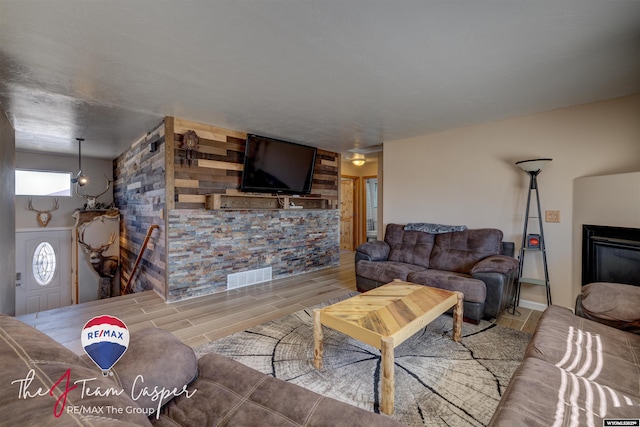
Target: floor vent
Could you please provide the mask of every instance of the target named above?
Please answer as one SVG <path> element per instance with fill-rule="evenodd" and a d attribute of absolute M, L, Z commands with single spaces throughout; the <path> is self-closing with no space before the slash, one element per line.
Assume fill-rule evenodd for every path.
<path fill-rule="evenodd" d="M 272 267 L 267 267 L 259 269 L 236 273 L 230 274 L 227 277 L 227 289 L 233 289 L 267 281 L 272 280 Z"/>

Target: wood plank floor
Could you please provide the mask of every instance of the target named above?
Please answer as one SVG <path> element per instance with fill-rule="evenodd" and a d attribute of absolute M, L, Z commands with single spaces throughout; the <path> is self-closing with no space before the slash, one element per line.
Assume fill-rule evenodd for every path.
<path fill-rule="evenodd" d="M 20 320 L 35 327 L 78 354 L 84 353 L 80 342 L 80 330 L 91 317 L 106 314 L 120 318 L 132 332 L 149 327 L 158 327 L 171 332 L 188 345 L 194 347 L 322 302 L 355 291 L 354 252 L 342 252 L 339 266 L 251 286 L 169 304 L 153 291 L 149 291 L 20 316 Z M 519 308 L 520 316 L 504 313 L 495 322 L 510 328 L 533 332 L 539 318 L 540 312 Z"/>

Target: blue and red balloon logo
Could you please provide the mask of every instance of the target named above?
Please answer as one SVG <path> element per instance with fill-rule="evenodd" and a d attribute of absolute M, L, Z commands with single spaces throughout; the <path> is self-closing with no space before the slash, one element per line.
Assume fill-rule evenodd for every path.
<path fill-rule="evenodd" d="M 102 371 L 103 375 L 108 375 L 108 372 L 123 355 L 127 349 L 129 344 L 129 332 L 126 325 L 119 319 L 112 316 L 105 315 L 95 317 L 90 320 L 84 325 L 81 336 L 81 342 L 84 349 L 87 354 Z"/>

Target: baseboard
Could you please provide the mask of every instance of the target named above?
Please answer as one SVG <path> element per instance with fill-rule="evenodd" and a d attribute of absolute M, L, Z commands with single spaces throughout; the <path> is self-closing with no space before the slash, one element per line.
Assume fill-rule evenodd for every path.
<path fill-rule="evenodd" d="M 531 301 L 523 300 L 521 299 L 519 302 L 519 306 L 525 308 L 534 310 L 539 311 L 543 311 L 547 308 L 547 304 L 541 303 Z"/>

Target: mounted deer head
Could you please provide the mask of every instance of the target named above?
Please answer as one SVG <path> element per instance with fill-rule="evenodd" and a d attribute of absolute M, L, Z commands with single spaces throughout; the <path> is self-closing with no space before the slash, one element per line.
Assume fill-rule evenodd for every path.
<path fill-rule="evenodd" d="M 58 198 L 55 198 L 53 202 L 53 207 L 49 210 L 40 210 L 34 209 L 32 203 L 32 199 L 29 197 L 28 202 L 27 209 L 33 211 L 37 212 L 36 218 L 38 223 L 41 227 L 46 227 L 51 219 L 53 215 L 51 213 L 59 208 Z"/>
<path fill-rule="evenodd" d="M 116 236 L 115 232 L 110 234 L 110 238 L 108 243 L 104 244 L 97 248 L 91 246 L 84 242 L 84 234 L 85 230 L 82 230 L 78 239 L 78 243 L 83 246 L 85 250 L 89 255 L 90 262 L 92 266 L 97 273 L 101 277 L 113 278 L 115 276 L 116 270 L 119 264 L 119 258 L 116 256 L 110 256 L 106 257 L 102 255 L 115 241 Z"/>
<path fill-rule="evenodd" d="M 97 205 L 97 198 L 109 191 L 112 182 L 109 178 L 105 176 L 106 182 L 107 180 L 107 185 L 105 189 L 100 193 L 94 196 L 86 194 L 81 194 L 78 190 L 80 185 L 76 184 L 75 191 L 76 195 L 85 199 L 86 199 L 85 209 L 95 209 Z"/>

